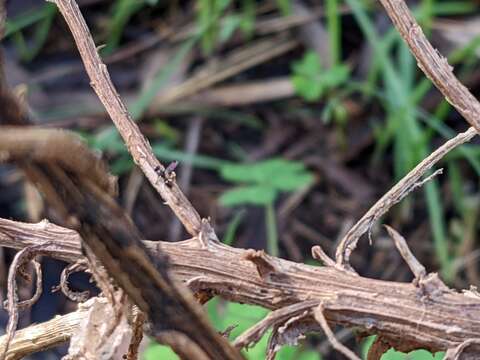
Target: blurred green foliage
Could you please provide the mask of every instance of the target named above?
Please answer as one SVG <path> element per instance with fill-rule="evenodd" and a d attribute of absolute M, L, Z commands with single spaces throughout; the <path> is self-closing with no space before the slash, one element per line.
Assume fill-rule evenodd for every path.
<path fill-rule="evenodd" d="M 293 63 L 292 69 L 293 71 L 292 82 L 298 95 L 302 96 L 306 101 L 317 101 L 330 90 L 340 86 L 348 80 L 350 72 L 348 66 L 342 64 L 336 65 L 330 69 L 326 69 L 322 67 L 320 56 L 315 52 L 310 50 L 305 53 L 302 59 Z"/>
<path fill-rule="evenodd" d="M 233 183 L 243 184 L 225 192 L 219 199 L 220 203 L 225 206 L 233 206 L 249 204 L 254 205 L 267 205 L 273 203 L 280 191 L 287 192 L 297 190 L 309 185 L 313 180 L 312 174 L 307 171 L 303 163 L 296 161 L 291 161 L 279 158 L 256 162 L 252 164 L 229 164 L 225 165 L 220 168 L 220 175 L 223 179 Z"/>

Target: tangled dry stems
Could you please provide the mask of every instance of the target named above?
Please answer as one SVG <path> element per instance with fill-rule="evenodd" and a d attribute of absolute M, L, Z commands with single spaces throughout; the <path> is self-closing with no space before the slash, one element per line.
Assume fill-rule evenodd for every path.
<path fill-rule="evenodd" d="M 38 129 L 10 128 L 19 134 L 17 141 L 38 156 L 30 161 L 34 164 L 22 166 L 28 178 L 39 180 L 47 200 L 63 214 L 74 214 L 79 222 L 76 226 L 81 236 L 73 231 L 47 223 L 25 224 L 0 219 L 0 240 L 2 245 L 21 249 L 9 272 L 9 302 L 10 324 L 3 342 L 3 355 L 13 359 L 23 351 L 18 348 L 21 336 L 14 337 L 18 307 L 14 281 L 20 260 L 25 256 L 31 259 L 36 251 L 71 262 L 81 259 L 80 244 L 88 247 L 90 266 L 96 267 L 94 257 L 106 268 L 112 278 L 147 315 L 149 321 L 154 324 L 154 335 L 186 358 L 241 358 L 237 349 L 255 343 L 271 326 L 274 330 L 269 345 L 268 358 L 273 358 L 277 347 L 294 341 L 307 330 L 323 330 L 335 348 L 351 359 L 358 358 L 334 338 L 328 323 L 361 328 L 365 334 L 375 333 L 379 336 L 370 356 L 378 358 L 390 345 L 404 351 L 421 347 L 433 350 L 448 350 L 447 358 L 474 357 L 480 326 L 477 321 L 480 309 L 480 300 L 474 291 L 458 293 L 445 286 L 435 274 L 428 274 L 408 248 L 404 239 L 392 229 L 387 228 L 397 247 L 415 275 L 413 284 L 388 283 L 360 277 L 350 268 L 349 257 L 361 236 L 388 210 L 422 182 L 421 177 L 452 149 L 469 140 L 480 130 L 480 105 L 470 92 L 457 80 L 448 64 L 430 44 L 402 0 L 380 0 L 416 58 L 420 67 L 450 102 L 473 127 L 447 142 L 423 161 L 374 205 L 347 234 L 338 247 L 335 260 L 331 259 L 318 247 L 311 249 L 315 257 L 321 259 L 326 266 L 317 268 L 271 257 L 262 252 L 236 249 L 220 244 L 208 221 L 201 218 L 175 182 L 160 175 L 165 168 L 153 155 L 150 146 L 133 121 L 110 80 L 106 66 L 102 63 L 79 9 L 73 0 L 55 0 L 73 34 L 93 87 L 122 136 L 134 160 L 174 212 L 193 238 L 176 244 L 140 241 L 132 224 L 126 218 L 123 223 L 103 226 L 91 221 L 81 206 L 89 203 L 89 196 L 105 205 L 103 217 L 110 212 L 124 213 L 108 197 L 99 193 L 103 186 L 107 194 L 114 195 L 107 173 L 100 167 L 93 179 L 86 180 L 80 164 L 72 170 L 71 160 L 49 151 L 37 143 Z M 207 299 L 216 294 L 230 300 L 261 305 L 274 310 L 268 317 L 238 338 L 232 346 L 212 331 L 201 312 L 177 281 L 185 283 L 200 298 Z M 162 324 L 151 309 L 156 309 L 154 295 L 160 294 L 175 301 L 171 311 L 183 308 L 188 317 L 175 319 L 168 311 Z M 22 162 L 22 148 L 13 142 L 0 141 L 0 151 L 3 161 Z M 123 258 L 133 262 L 146 273 L 155 286 L 145 283 L 138 289 L 139 279 L 123 265 Z M 54 189 L 56 180 L 72 195 L 77 195 L 78 207 L 68 207 Z M 67 340 L 67 335 L 61 340 L 57 337 L 28 347 L 30 352 L 39 351 Z M 132 341 L 130 357 L 134 359 L 139 340 L 137 335 Z M 52 134 L 52 143 L 58 140 L 71 141 L 68 134 L 62 137 Z M 63 291 L 69 294 L 65 275 Z M 195 320 L 185 328 L 184 319 Z M 45 330 L 52 324 L 48 322 L 39 326 Z"/>

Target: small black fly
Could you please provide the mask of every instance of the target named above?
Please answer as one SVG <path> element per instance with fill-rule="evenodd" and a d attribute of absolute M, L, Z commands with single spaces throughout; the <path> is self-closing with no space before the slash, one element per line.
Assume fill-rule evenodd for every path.
<path fill-rule="evenodd" d="M 174 172 L 178 165 L 178 161 L 173 161 L 164 169 L 161 168 L 161 166 L 155 166 L 154 170 L 164 181 L 166 186 L 171 187 L 173 183 L 175 180 L 176 176 L 175 172 Z"/>

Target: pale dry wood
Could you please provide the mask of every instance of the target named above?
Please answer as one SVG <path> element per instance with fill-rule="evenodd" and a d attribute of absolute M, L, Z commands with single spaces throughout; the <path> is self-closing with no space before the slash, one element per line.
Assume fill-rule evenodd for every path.
<path fill-rule="evenodd" d="M 315 318 L 321 326 L 324 332 L 332 346 L 335 349 L 344 355 L 351 360 L 361 360 L 358 356 L 345 346 L 339 342 L 336 338 L 329 325 L 325 317 L 324 312 L 323 304 L 321 304 L 315 309 L 314 314 Z"/>
<path fill-rule="evenodd" d="M 399 234 L 396 230 L 386 224 L 385 227 L 391 238 L 393 239 L 397 249 L 413 273 L 417 281 L 423 280 L 427 274 L 425 267 L 419 262 L 413 254 L 408 246 L 406 241 L 404 237 Z"/>
<path fill-rule="evenodd" d="M 422 288 L 410 283 L 396 283 L 364 278 L 333 267 L 319 267 L 300 264 L 268 256 L 258 252 L 232 248 L 216 242 L 210 242 L 205 247 L 196 238 L 176 243 L 143 241 L 154 256 L 159 249 L 170 257 L 174 276 L 188 285 L 192 291 L 209 291 L 231 301 L 258 305 L 274 310 L 312 300 L 312 311 L 318 304 L 323 303 L 327 320 L 331 323 L 360 329 L 367 333 L 377 333 L 391 345 L 408 351 L 418 347 L 435 351 L 445 350 L 457 346 L 472 337 L 480 337 L 480 302 L 480 298 L 467 296 L 445 288 L 434 276 L 425 281 Z M 50 239 L 56 241 L 57 247 L 49 256 L 75 262 L 80 256 L 80 238 L 74 231 L 62 228 L 50 223 L 28 224 L 0 218 L 0 246 L 19 248 Z M 267 265 L 260 276 L 258 258 L 262 258 Z M 465 351 L 475 351 L 474 347 L 470 347 Z M 62 251 L 63 246 L 68 250 Z"/>
<path fill-rule="evenodd" d="M 158 175 L 156 169 L 165 170 L 164 166 L 157 160 L 148 141 L 143 135 L 132 118 L 111 81 L 107 68 L 99 56 L 94 42 L 78 6 L 74 0 L 52 0 L 58 7 L 69 27 L 76 43 L 92 86 L 111 118 L 127 146 L 127 147 L 135 162 L 142 170 L 152 185 L 160 194 L 166 203 L 171 208 L 190 234 L 195 235 L 200 231 L 201 219 L 197 212 L 175 183 L 168 184 L 163 178 Z"/>
<path fill-rule="evenodd" d="M 71 336 L 77 329 L 81 321 L 85 316 L 88 310 L 87 308 L 80 308 L 76 311 L 66 315 L 58 316 L 44 323 L 32 325 L 27 328 L 17 331 L 9 347 L 6 358 L 8 360 L 16 360 L 37 352 L 44 351 L 69 341 Z M 0 345 L 2 348 L 7 340 L 5 335 L 0 338 Z"/>
<path fill-rule="evenodd" d="M 391 207 L 399 202 L 415 188 L 423 175 L 427 172 L 447 154 L 455 148 L 471 140 L 478 132 L 473 128 L 469 128 L 467 131 L 459 134 L 445 143 L 423 160 L 394 186 L 377 201 L 347 233 L 342 239 L 336 251 L 336 263 L 340 268 L 348 267 L 350 255 L 356 247 L 361 236 L 368 232 L 375 222 L 388 211 Z"/>

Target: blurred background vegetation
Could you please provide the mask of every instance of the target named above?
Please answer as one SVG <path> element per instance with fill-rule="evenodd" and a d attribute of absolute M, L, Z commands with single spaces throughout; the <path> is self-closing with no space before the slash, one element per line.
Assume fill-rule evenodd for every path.
<path fill-rule="evenodd" d="M 423 76 L 378 1 L 358 0 L 291 1 L 217 0 L 178 1 L 146 0 L 77 0 L 116 85 L 143 133 L 148 137 L 158 158 L 165 162 L 180 161 L 176 179 L 203 216 L 210 216 L 222 241 L 232 246 L 265 249 L 272 255 L 320 266 L 310 256 L 310 247 L 318 243 L 331 255 L 338 241 L 368 207 L 437 146 L 468 126 Z M 91 147 L 101 152 L 120 181 L 120 200 L 147 239 L 177 241 L 187 236 L 133 163 L 129 154 L 90 87 L 71 37 L 54 4 L 38 0 L 8 1 L 8 19 L 4 44 L 7 76 L 17 92 L 25 95 L 35 120 L 42 125 L 72 129 L 82 135 Z M 480 284 L 477 261 L 480 253 L 476 237 L 479 203 L 480 147 L 473 142 L 450 153 L 440 166 L 446 171 L 395 207 L 382 221 L 398 228 L 429 271 L 439 271 L 449 285 L 458 289 Z M 479 89 L 480 14 L 478 1 L 448 0 L 407 1 L 428 37 L 453 66 L 458 77 L 476 94 Z M 412 275 L 379 225 L 373 229 L 374 245 L 362 241 L 351 262 L 360 275 L 392 281 L 411 281 Z M 53 216 L 12 167 L 0 167 L 0 217 L 31 221 Z M 221 332 L 232 326 L 231 340 L 267 314 L 266 310 L 253 306 L 229 303 L 215 298 L 205 306 L 215 327 Z M 309 334 L 298 346 L 282 348 L 277 359 L 340 359 L 322 334 Z M 74 306 L 57 294 L 46 294 L 31 312 L 23 314 L 23 324 L 45 320 L 57 313 L 70 310 Z M 364 356 L 374 338 L 360 339 L 353 329 L 334 329 L 338 339 Z M 169 349 L 150 342 L 144 349 L 143 359 L 176 359 Z M 382 359 L 441 359 L 443 355 L 420 350 L 407 355 L 391 350 Z M 46 287 L 56 283 L 63 264 L 46 259 Z M 245 354 L 250 359 L 264 359 L 267 340 L 267 336 Z M 5 285 L 5 266 L 13 255 L 6 249 L 2 254 L 0 278 Z M 72 284 L 81 289 L 90 286 L 81 275 Z M 39 358 L 58 358 L 63 349 L 41 354 Z"/>

